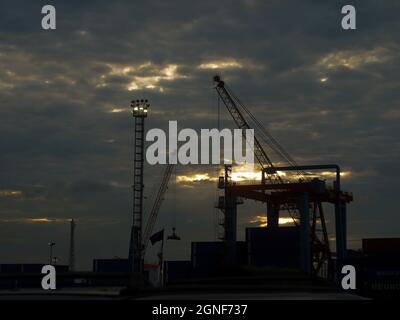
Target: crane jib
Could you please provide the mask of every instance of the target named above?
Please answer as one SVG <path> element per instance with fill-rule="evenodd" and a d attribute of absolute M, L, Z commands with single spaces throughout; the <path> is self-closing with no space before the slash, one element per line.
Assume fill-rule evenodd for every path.
<path fill-rule="evenodd" d="M 226 89 L 223 82 L 221 80 L 216 87 L 216 91 L 231 115 L 237 126 L 241 129 L 250 129 L 250 128 L 239 108 L 229 93 Z M 262 169 L 265 169 L 266 167 L 273 168 L 274 166 L 272 162 L 262 147 L 257 137 L 255 135 L 254 140 L 254 154 Z M 266 178 L 272 182 L 282 182 L 281 178 L 276 174 L 268 174 Z"/>

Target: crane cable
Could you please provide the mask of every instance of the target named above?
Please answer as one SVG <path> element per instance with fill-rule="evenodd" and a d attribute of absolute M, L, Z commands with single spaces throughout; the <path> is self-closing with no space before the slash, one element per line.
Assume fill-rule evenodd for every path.
<path fill-rule="evenodd" d="M 227 88 L 228 92 L 234 97 L 237 102 L 242 108 L 249 116 L 256 125 L 266 137 L 272 141 L 270 142 L 266 141 L 265 137 L 262 137 L 265 142 L 279 155 L 286 160 L 289 164 L 294 165 L 296 164 L 294 160 L 291 157 L 283 148 L 273 137 L 266 129 L 256 118 L 250 111 L 240 100 L 229 88 Z"/>
<path fill-rule="evenodd" d="M 265 128 L 244 105 L 236 95 L 224 84 L 227 91 L 236 101 L 253 121 L 259 129 L 263 133 L 268 137 L 270 137 L 272 142 L 269 142 L 265 137 L 261 136 L 262 140 L 273 150 L 280 156 L 288 162 L 293 167 L 297 165 L 296 163 L 284 149 L 279 144 Z M 295 225 L 297 225 L 297 222 L 291 209 L 287 206 L 285 206 L 286 211 L 287 210 Z M 305 173 L 299 171 L 302 177 Z M 277 174 L 278 178 L 281 180 L 280 176 Z"/>
<path fill-rule="evenodd" d="M 219 236 L 219 211 L 217 207 L 218 206 L 215 206 L 214 213 L 214 240 L 217 241 Z M 220 102 L 220 98 L 218 94 L 217 97 L 217 128 L 219 132 L 221 125 L 221 119 L 220 117 L 221 113 Z M 218 188 L 216 189 L 215 198 L 216 204 L 218 204 L 220 194 Z M 219 177 L 220 173 L 220 166 L 217 166 L 217 177 Z"/>
<path fill-rule="evenodd" d="M 171 192 L 172 190 L 172 207 L 173 213 L 171 218 L 172 222 L 172 224 L 171 229 L 172 229 L 176 228 L 177 216 L 177 174 L 178 168 L 177 166 L 173 172 L 172 171 L 171 177 L 172 187 L 170 191 Z"/>
<path fill-rule="evenodd" d="M 292 167 L 299 166 L 296 162 L 280 144 L 276 140 L 260 122 L 251 112 L 240 100 L 225 83 L 225 86 L 230 95 L 234 98 L 244 111 L 251 119 L 262 134 L 260 137 L 276 154 L 282 158 Z M 296 172 L 301 178 L 305 178 L 307 173 L 301 170 L 295 170 Z"/>

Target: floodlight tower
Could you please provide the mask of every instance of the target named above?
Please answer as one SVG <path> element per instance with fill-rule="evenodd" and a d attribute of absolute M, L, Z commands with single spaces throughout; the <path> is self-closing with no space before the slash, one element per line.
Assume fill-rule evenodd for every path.
<path fill-rule="evenodd" d="M 129 249 L 129 264 L 132 272 L 143 272 L 143 242 L 142 238 L 143 216 L 143 190 L 144 186 L 143 182 L 144 156 L 144 123 L 150 105 L 147 100 L 142 99 L 140 100 L 132 100 L 131 105 L 135 120 L 134 149 L 133 187 L 133 221 L 132 225 Z"/>

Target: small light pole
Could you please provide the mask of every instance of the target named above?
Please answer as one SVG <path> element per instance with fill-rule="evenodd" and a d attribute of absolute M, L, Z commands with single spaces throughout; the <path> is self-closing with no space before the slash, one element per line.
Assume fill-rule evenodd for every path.
<path fill-rule="evenodd" d="M 50 265 L 52 265 L 53 259 L 53 246 L 55 246 L 55 243 L 54 242 L 50 242 L 48 243 L 49 249 L 49 259 Z"/>

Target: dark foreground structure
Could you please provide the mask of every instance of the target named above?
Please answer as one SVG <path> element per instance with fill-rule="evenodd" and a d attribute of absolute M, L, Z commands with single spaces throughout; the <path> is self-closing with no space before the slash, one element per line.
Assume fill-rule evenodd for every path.
<path fill-rule="evenodd" d="M 237 243 L 237 254 L 239 265 L 228 269 L 224 264 L 224 242 L 193 242 L 190 261 L 165 261 L 163 267 L 164 276 L 160 278 L 160 270 L 157 265 L 145 265 L 146 278 L 129 272 L 128 259 L 94 259 L 92 272 L 70 272 L 67 266 L 56 266 L 57 274 L 57 290 L 51 293 L 41 290 L 42 264 L 0 264 L 0 298 L 13 296 L 18 299 L 20 293 L 27 297 L 26 290 L 34 290 L 38 295 L 60 294 L 67 298 L 70 292 L 79 296 L 95 292 L 95 297 L 100 292 L 103 299 L 111 289 L 109 297 L 177 299 L 204 298 L 239 298 L 244 295 L 258 299 L 290 298 L 301 299 L 349 299 L 357 296 L 341 295 L 340 281 L 320 276 L 310 276 L 301 271 L 301 260 L 299 254 L 299 246 L 296 240 L 300 236 L 297 227 L 283 227 L 278 231 L 271 233 L 265 228 L 249 228 L 246 232 L 246 241 Z M 358 296 L 374 298 L 387 298 L 400 297 L 400 237 L 386 239 L 363 239 L 363 248 L 359 251 L 348 250 L 345 263 L 355 266 L 357 273 L 357 289 L 349 292 Z"/>
<path fill-rule="evenodd" d="M 246 242 L 237 242 L 239 266 L 231 268 L 224 267 L 223 258 L 224 247 L 222 242 L 196 242 L 192 243 L 191 261 L 168 261 L 164 262 L 165 282 L 165 287 L 174 287 L 190 283 L 194 286 L 200 286 L 211 285 L 215 287 L 237 284 L 244 289 L 297 291 L 301 289 L 310 292 L 324 290 L 341 290 L 340 281 L 341 277 L 340 272 L 342 264 L 338 264 L 335 259 L 333 267 L 337 271 L 334 278 L 326 277 L 328 273 L 317 275 L 308 275 L 301 271 L 300 249 L 298 244 L 299 232 L 298 227 L 283 227 L 274 232 L 268 232 L 266 228 L 247 228 L 246 233 Z M 365 297 L 382 298 L 400 297 L 400 238 L 389 238 L 387 239 L 363 239 L 363 248 L 359 251 L 348 250 L 346 260 L 342 263 L 353 265 L 356 269 L 357 288 L 353 292 Z"/>

